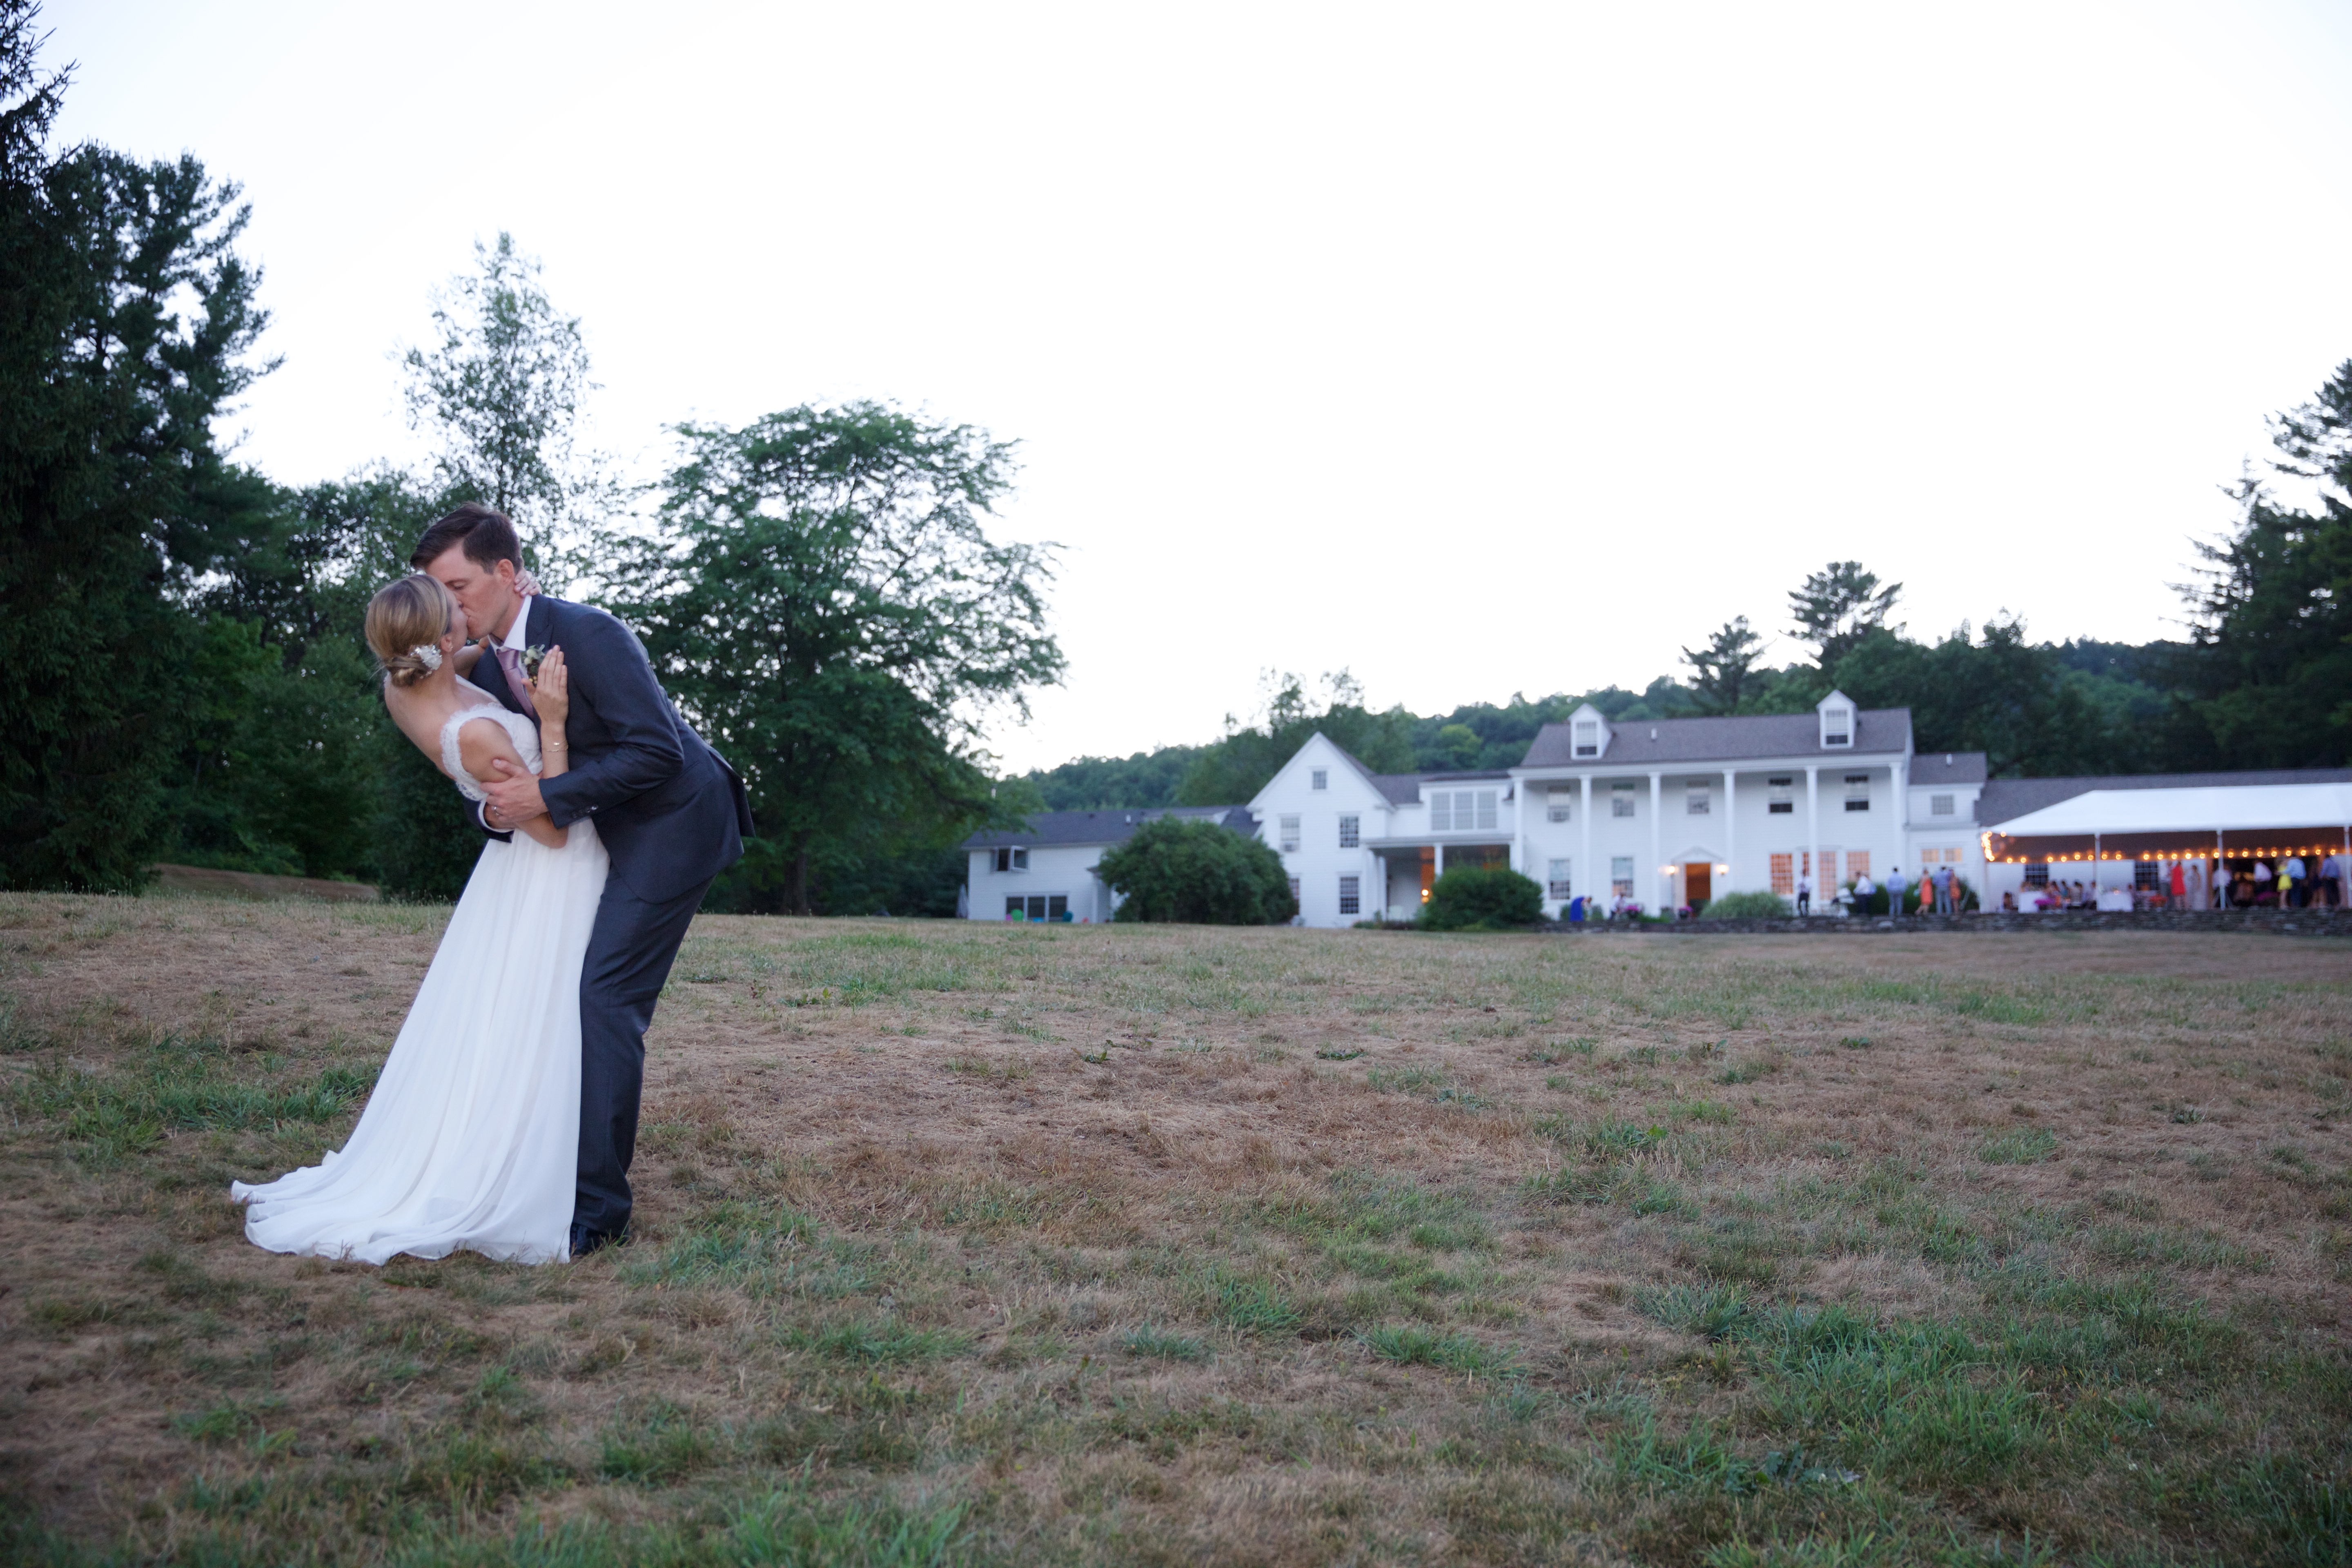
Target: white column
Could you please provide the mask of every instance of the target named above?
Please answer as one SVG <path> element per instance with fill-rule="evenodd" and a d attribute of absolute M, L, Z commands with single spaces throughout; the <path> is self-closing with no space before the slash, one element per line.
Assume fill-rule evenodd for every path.
<path fill-rule="evenodd" d="M 1660 866 L 1663 850 L 1662 827 L 1662 773 L 1653 771 L 1649 775 L 1650 787 L 1652 854 L 1650 859 L 1653 868 L 1654 888 L 1659 891 L 1651 903 L 1651 913 L 1664 913 L 1668 902 L 1665 874 Z"/>
<path fill-rule="evenodd" d="M 1813 910 L 1817 912 L 1823 907 L 1827 887 L 1822 866 L 1819 839 L 1818 785 L 1818 764 L 1809 764 L 1806 769 L 1808 801 L 1808 848 L 1806 858 L 1810 863 Z"/>
<path fill-rule="evenodd" d="M 1724 804 L 1725 820 L 1723 836 L 1726 867 L 1723 892 L 1735 891 L 1733 879 L 1737 873 L 1736 845 L 1736 816 L 1735 770 L 1727 766 L 1724 769 Z"/>
<path fill-rule="evenodd" d="M 1526 780 L 1515 780 L 1510 786 L 1515 797 L 1512 847 L 1510 860 L 1514 867 L 1533 879 L 1532 870 L 1527 864 L 1525 810 L 1527 791 Z"/>
<path fill-rule="evenodd" d="M 1573 884 L 1583 886 L 1588 910 L 1591 908 L 1595 882 L 1592 861 L 1593 846 L 1591 775 L 1586 773 L 1580 780 L 1580 795 L 1579 812 L 1581 827 L 1580 858 L 1572 872 Z"/>

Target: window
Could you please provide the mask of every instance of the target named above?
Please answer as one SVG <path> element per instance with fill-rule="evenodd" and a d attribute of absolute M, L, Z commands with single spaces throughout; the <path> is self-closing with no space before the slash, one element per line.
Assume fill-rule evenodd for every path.
<path fill-rule="evenodd" d="M 2049 882 L 2048 865 L 2042 862 L 2028 862 L 2025 867 L 2023 879 L 2025 885 L 2037 888 L 2046 888 Z"/>
<path fill-rule="evenodd" d="M 1359 847 L 1360 836 L 1360 816 L 1353 815 L 1343 815 L 1339 817 L 1339 847 L 1343 848 L 1354 848 Z"/>
<path fill-rule="evenodd" d="M 1612 890 L 1614 897 L 1622 900 L 1631 900 L 1633 895 L 1633 860 L 1632 857 L 1614 857 L 1612 860 Z"/>
<path fill-rule="evenodd" d="M 1793 854 L 1785 852 L 1771 854 L 1769 858 L 1770 890 L 1777 895 L 1789 896 L 1795 892 L 1794 880 Z"/>
<path fill-rule="evenodd" d="M 1822 744 L 1826 747 L 1846 747 L 1852 745 L 1852 710 L 1844 707 L 1830 707 L 1822 710 Z"/>
<path fill-rule="evenodd" d="M 1343 876 L 1339 879 L 1339 912 L 1344 916 L 1351 916 L 1360 913 L 1360 879 L 1355 876 Z"/>
<path fill-rule="evenodd" d="M 1009 921 L 1061 921 L 1068 920 L 1066 895 L 1029 895 L 1007 897 L 1004 918 Z"/>
<path fill-rule="evenodd" d="M 1325 791 L 1328 787 L 1328 769 L 1316 769 L 1311 771 L 1310 788 L 1316 791 Z"/>
<path fill-rule="evenodd" d="M 1847 879 L 1857 880 L 1870 875 L 1871 856 L 1868 850 L 1850 850 L 1845 852 Z M 1825 863 L 1828 863 L 1828 857 L 1825 851 Z"/>
<path fill-rule="evenodd" d="M 1870 808 L 1869 775 L 1865 773 L 1849 773 L 1844 776 L 1845 792 L 1844 809 L 1848 812 L 1867 812 Z"/>
<path fill-rule="evenodd" d="M 1568 900 L 1573 897 L 1570 859 L 1555 858 L 1549 861 L 1548 875 L 1548 896 L 1554 900 Z"/>
<path fill-rule="evenodd" d="M 2162 886 L 2160 877 L 2162 863 L 2158 861 L 2139 860 L 2135 863 L 2134 886 L 2137 889 L 2151 891 L 2160 890 Z"/>
<path fill-rule="evenodd" d="M 1930 796 L 1930 811 L 1932 816 L 1948 816 L 1955 815 L 1955 796 L 1949 794 L 1937 794 Z"/>
<path fill-rule="evenodd" d="M 1634 784 L 1631 781 L 1619 781 L 1612 784 L 1612 817 L 1629 818 L 1634 816 Z"/>
<path fill-rule="evenodd" d="M 1301 816 L 1295 815 L 1286 815 L 1279 817 L 1280 850 L 1285 853 L 1296 852 L 1300 848 L 1301 828 Z"/>
<path fill-rule="evenodd" d="M 1464 831 L 1496 828 L 1497 791 L 1432 791 L 1428 797 L 1430 804 L 1430 827 L 1433 832 Z"/>
<path fill-rule="evenodd" d="M 1706 782 L 1693 780 L 1686 783 L 1686 816 L 1705 816 L 1710 814 L 1710 786 Z"/>
<path fill-rule="evenodd" d="M 1549 791 L 1547 817 L 1550 823 L 1565 823 L 1570 820 L 1574 790 L 1571 786 L 1555 785 Z"/>
<path fill-rule="evenodd" d="M 1029 849 L 1025 847 L 1003 847 L 995 850 L 994 869 L 1000 873 L 1028 870 L 1029 867 Z"/>
<path fill-rule="evenodd" d="M 1785 815 L 1793 813 L 1793 776 L 1775 776 L 1768 778 L 1768 814 Z"/>
<path fill-rule="evenodd" d="M 1600 753 L 1600 726 L 1597 720 L 1580 720 L 1573 724 L 1573 755 L 1578 758 L 1597 757 Z"/>
<path fill-rule="evenodd" d="M 1287 879 L 1289 893 L 1295 910 L 1300 906 L 1301 884 L 1300 879 L 1295 876 Z"/>

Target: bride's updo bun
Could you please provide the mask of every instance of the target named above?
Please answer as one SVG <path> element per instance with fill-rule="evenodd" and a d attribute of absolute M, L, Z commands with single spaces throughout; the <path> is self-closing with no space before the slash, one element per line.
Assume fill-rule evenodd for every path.
<path fill-rule="evenodd" d="M 395 581 L 378 592 L 370 602 L 364 622 L 364 636 L 385 674 L 396 686 L 408 687 L 424 679 L 441 664 L 440 641 L 454 625 L 460 610 L 454 597 L 439 581 L 419 573 Z"/>

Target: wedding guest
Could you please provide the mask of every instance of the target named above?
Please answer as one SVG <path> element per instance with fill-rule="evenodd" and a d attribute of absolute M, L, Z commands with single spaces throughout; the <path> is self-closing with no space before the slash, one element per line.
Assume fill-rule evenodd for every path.
<path fill-rule="evenodd" d="M 2308 904 L 2309 895 L 2305 861 L 2298 853 L 2290 856 L 2280 868 L 2279 901 L 2282 908 L 2288 907 L 2291 900 L 2294 907 L 2303 907 Z"/>
<path fill-rule="evenodd" d="M 1906 912 L 1905 907 L 1906 886 L 1898 866 L 1890 868 L 1889 880 L 1886 885 L 1888 890 L 1890 913 L 1899 917 Z"/>
<path fill-rule="evenodd" d="M 1799 916 L 1809 916 L 1812 886 L 1810 874 L 1799 876 L 1796 891 L 1796 911 Z"/>

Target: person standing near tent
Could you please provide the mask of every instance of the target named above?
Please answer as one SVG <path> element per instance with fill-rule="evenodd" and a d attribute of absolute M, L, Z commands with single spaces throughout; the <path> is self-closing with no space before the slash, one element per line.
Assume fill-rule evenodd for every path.
<path fill-rule="evenodd" d="M 1899 866 L 1890 868 L 1888 879 L 1885 885 L 1889 897 L 1890 914 L 1899 917 L 1906 913 L 1905 906 L 1906 884 L 1901 873 Z"/>
<path fill-rule="evenodd" d="M 2168 889 L 2170 902 L 2174 908 L 2186 907 L 2187 879 L 2184 863 L 2175 860 L 2169 872 Z"/>
<path fill-rule="evenodd" d="M 2291 855 L 2280 868 L 2280 907 L 2288 907 L 2291 901 L 2297 908 L 2310 901 L 2305 866 L 2300 855 Z"/>
<path fill-rule="evenodd" d="M 1958 912 L 1954 889 L 1954 873 L 1948 863 L 1938 867 L 1933 877 L 1937 913 L 1954 916 Z"/>
<path fill-rule="evenodd" d="M 1811 893 L 1811 880 L 1809 873 L 1800 875 L 1796 886 L 1796 911 L 1799 916 L 1809 916 Z"/>

